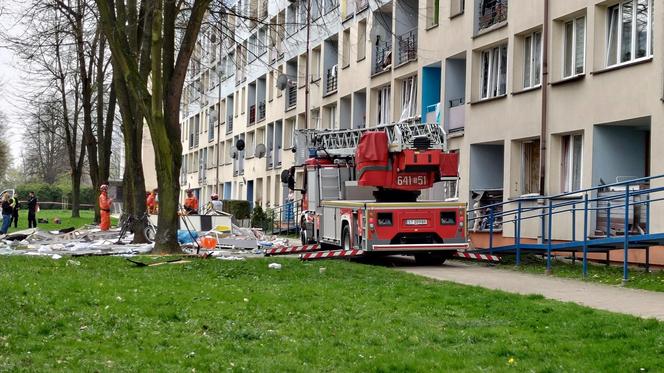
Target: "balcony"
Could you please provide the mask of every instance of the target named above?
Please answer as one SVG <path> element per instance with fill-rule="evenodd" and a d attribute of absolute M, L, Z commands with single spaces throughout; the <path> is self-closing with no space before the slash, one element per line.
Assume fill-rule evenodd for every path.
<path fill-rule="evenodd" d="M 328 69 L 327 68 L 326 76 L 325 94 L 330 94 L 337 91 L 338 78 L 337 77 L 337 65 L 335 65 Z"/>
<path fill-rule="evenodd" d="M 260 101 L 258 104 L 257 121 L 259 122 L 265 119 L 266 115 L 266 105 L 265 101 Z"/>
<path fill-rule="evenodd" d="M 296 85 L 292 85 L 287 88 L 286 106 L 286 110 L 290 110 L 296 107 L 297 99 L 297 87 Z"/>
<path fill-rule="evenodd" d="M 379 42 L 375 47 L 375 60 L 373 68 L 373 74 L 377 74 L 387 70 L 391 68 L 392 62 L 392 47 L 391 42 Z"/>
<path fill-rule="evenodd" d="M 413 29 L 398 36 L 397 35 L 398 51 L 397 66 L 414 60 L 417 58 L 417 29 Z"/>
<path fill-rule="evenodd" d="M 249 113 L 248 118 L 249 116 L 249 121 L 248 125 L 252 125 L 255 124 L 256 120 L 256 105 L 254 104 L 255 105 L 251 105 L 249 109 Z"/>
<path fill-rule="evenodd" d="M 494 25 L 499 24 L 507 20 L 508 0 L 488 0 L 490 1 L 485 1 L 482 7 L 479 11 L 478 26 L 478 32 L 489 28 Z"/>
<path fill-rule="evenodd" d="M 465 126 L 465 107 L 463 98 L 454 99 L 449 102 L 450 106 L 449 113 L 449 117 L 447 125 L 447 131 L 452 132 L 463 130 Z"/>

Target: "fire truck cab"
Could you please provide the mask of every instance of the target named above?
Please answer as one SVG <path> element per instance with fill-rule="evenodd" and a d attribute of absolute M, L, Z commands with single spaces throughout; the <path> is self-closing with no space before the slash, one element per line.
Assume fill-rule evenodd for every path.
<path fill-rule="evenodd" d="M 300 131 L 296 134 L 297 158 L 305 171 L 303 194 L 303 213 L 300 219 L 300 232 L 303 245 L 314 243 L 346 250 L 360 249 L 369 254 L 413 254 L 418 262 L 437 264 L 452 256 L 458 249 L 467 249 L 466 204 L 454 202 L 418 200 L 422 190 L 432 187 L 434 183 L 458 177 L 458 154 L 446 152 L 445 132 L 436 124 L 398 123 L 392 125 L 356 130 L 318 131 Z"/>

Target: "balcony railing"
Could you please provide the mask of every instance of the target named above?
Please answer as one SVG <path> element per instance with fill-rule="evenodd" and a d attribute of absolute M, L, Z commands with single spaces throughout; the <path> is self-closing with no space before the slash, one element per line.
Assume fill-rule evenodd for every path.
<path fill-rule="evenodd" d="M 375 48 L 375 57 L 373 74 L 375 74 L 387 70 L 391 67 L 392 63 L 392 47 L 391 42 L 378 42 Z"/>
<path fill-rule="evenodd" d="M 327 69 L 326 76 L 326 86 L 325 84 L 326 90 L 325 89 L 326 94 L 328 94 L 337 91 L 337 82 L 338 84 L 337 76 L 338 74 L 337 69 L 337 65 L 335 65 Z"/>
<path fill-rule="evenodd" d="M 257 121 L 261 121 L 265 119 L 266 115 L 266 104 L 264 100 L 258 103 L 258 110 L 257 117 Z"/>
<path fill-rule="evenodd" d="M 249 109 L 249 125 L 251 125 L 255 123 L 256 121 L 256 105 L 254 104 L 255 105 L 251 105 Z"/>
<path fill-rule="evenodd" d="M 446 127 L 449 132 L 459 131 L 464 129 L 465 125 L 465 111 L 464 98 L 459 98 L 448 101 L 450 105 L 448 122 Z"/>
<path fill-rule="evenodd" d="M 289 110 L 295 108 L 297 101 L 297 88 L 294 84 L 293 86 L 289 86 L 287 91 L 286 106 L 286 110 Z"/>
<path fill-rule="evenodd" d="M 417 29 L 413 29 L 397 37 L 398 49 L 398 55 L 397 64 L 400 65 L 407 62 L 417 59 Z"/>
<path fill-rule="evenodd" d="M 480 10 L 478 22 L 478 30 L 486 29 L 496 24 L 498 24 L 507 20 L 508 0 L 493 0 L 491 1 L 485 1 L 484 6 Z"/>

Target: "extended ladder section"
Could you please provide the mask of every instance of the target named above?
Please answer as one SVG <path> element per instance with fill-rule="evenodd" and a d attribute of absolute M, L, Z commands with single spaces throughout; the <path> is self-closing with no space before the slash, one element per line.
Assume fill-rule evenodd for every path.
<path fill-rule="evenodd" d="M 329 130 L 297 130 L 295 136 L 296 147 L 298 153 L 296 162 L 301 165 L 309 154 L 309 150 L 322 151 L 327 156 L 345 158 L 353 156 L 363 134 L 372 131 L 383 131 L 387 133 L 390 152 L 399 152 L 405 149 L 417 149 L 419 141 L 427 141 L 427 149 L 436 149 L 447 150 L 447 139 L 445 131 L 439 125 L 434 123 L 404 122 L 359 129 Z"/>

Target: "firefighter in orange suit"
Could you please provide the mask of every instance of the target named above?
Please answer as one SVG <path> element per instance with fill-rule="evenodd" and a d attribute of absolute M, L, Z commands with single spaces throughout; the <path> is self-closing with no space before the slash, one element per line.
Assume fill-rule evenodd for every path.
<path fill-rule="evenodd" d="M 102 231 L 107 231 L 110 227 L 110 215 L 112 199 L 108 197 L 107 190 L 108 192 L 108 185 L 101 185 L 100 189 L 101 193 L 99 197 L 99 205 L 100 209 L 101 219 L 100 227 Z"/>
<path fill-rule="evenodd" d="M 194 215 L 198 214 L 198 210 L 199 206 L 198 200 L 194 194 L 192 189 L 189 189 L 185 192 L 187 192 L 187 197 L 185 200 L 184 204 L 184 208 L 186 215 Z"/>

